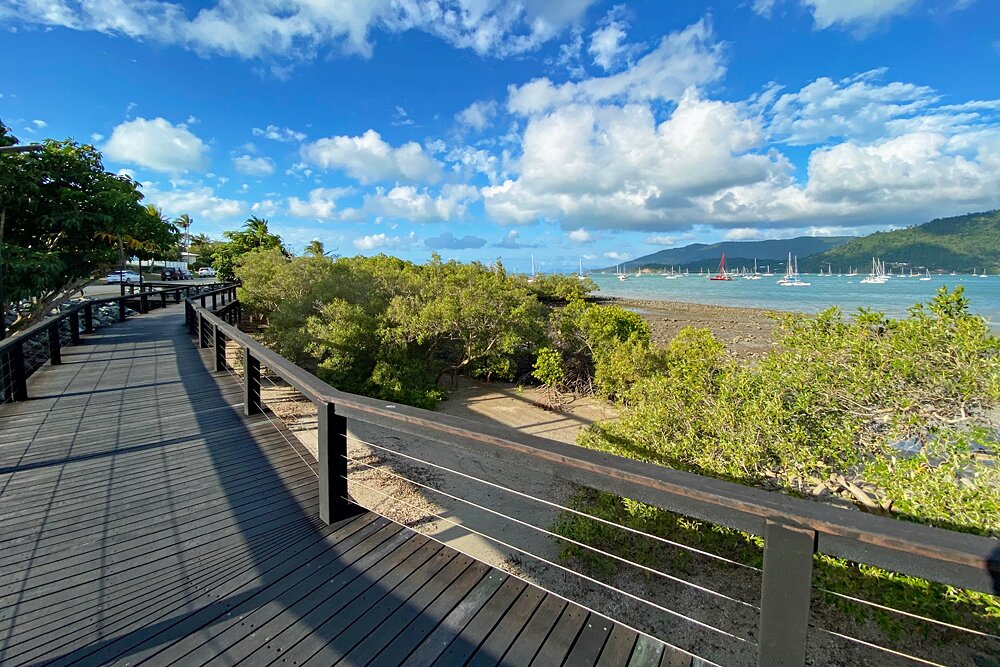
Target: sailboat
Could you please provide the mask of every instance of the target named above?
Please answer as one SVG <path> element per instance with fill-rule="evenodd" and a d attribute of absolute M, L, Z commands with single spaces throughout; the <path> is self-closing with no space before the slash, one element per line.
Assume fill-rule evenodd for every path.
<path fill-rule="evenodd" d="M 931 277 L 929 273 L 929 269 L 925 269 L 925 274 L 918 279 L 921 281 L 930 281 Z"/>
<path fill-rule="evenodd" d="M 732 281 L 733 279 L 726 273 L 725 264 L 725 256 L 724 251 L 721 256 L 721 259 L 718 273 L 710 277 L 709 280 L 716 281 Z"/>
<path fill-rule="evenodd" d="M 752 274 L 748 274 L 743 276 L 745 280 L 760 280 L 761 278 L 758 272 L 757 261 L 755 257 L 754 262 L 754 268 Z"/>
<path fill-rule="evenodd" d="M 536 274 L 534 259 L 532 253 L 531 258 L 531 273 L 527 280 L 529 284 L 534 282 Z"/>
<path fill-rule="evenodd" d="M 867 277 L 859 281 L 863 284 L 882 284 L 888 282 L 888 276 L 885 272 L 884 262 L 882 262 L 876 258 L 873 257 L 872 273 Z"/>
<path fill-rule="evenodd" d="M 621 270 L 621 265 L 616 265 L 616 273 L 618 277 L 618 280 L 623 282 L 628 280 L 628 278 L 626 273 Z"/>
<path fill-rule="evenodd" d="M 585 280 L 586 278 L 583 271 L 582 264 L 582 258 L 580 258 L 579 271 L 577 275 L 578 280 Z"/>
<path fill-rule="evenodd" d="M 783 286 L 810 286 L 812 283 L 805 282 L 800 279 L 797 268 L 797 258 L 793 259 L 792 255 L 789 251 L 785 276 L 776 282 L 777 284 Z"/>

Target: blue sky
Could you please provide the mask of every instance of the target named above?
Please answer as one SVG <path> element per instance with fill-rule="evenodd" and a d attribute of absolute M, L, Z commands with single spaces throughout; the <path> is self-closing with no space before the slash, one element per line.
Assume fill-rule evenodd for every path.
<path fill-rule="evenodd" d="M 203 3 L 154 0 L 0 0 L 0 117 L 22 141 L 69 137 L 99 146 L 108 168 L 133 175 L 149 200 L 173 217 L 186 212 L 196 220 L 192 231 L 216 236 L 259 214 L 297 251 L 315 237 L 342 256 L 385 252 L 422 262 L 435 250 L 447 258 L 495 260 L 526 271 L 532 254 L 541 270 L 574 270 L 579 262 L 598 267 L 684 243 L 815 234 L 857 234 L 1000 205 L 1000 4 L 993 0 L 747 0 L 712 4 L 678 1 L 603 3 L 586 0 L 398 0 L 394 2 L 314 0 L 223 0 Z"/>

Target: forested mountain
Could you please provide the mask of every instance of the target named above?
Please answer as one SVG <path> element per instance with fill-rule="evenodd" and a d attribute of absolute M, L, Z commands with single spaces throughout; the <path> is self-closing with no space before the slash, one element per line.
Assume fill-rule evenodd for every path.
<path fill-rule="evenodd" d="M 807 257 L 799 256 L 799 269 L 805 272 L 813 272 L 831 265 L 834 271 L 846 270 L 848 266 L 860 267 L 862 271 L 871 266 L 873 256 L 885 261 L 887 266 L 921 269 L 967 272 L 977 269 L 995 273 L 1000 271 L 1000 209 L 935 220 L 917 226 L 855 238 L 837 247 Z"/>
<path fill-rule="evenodd" d="M 694 269 L 698 266 L 717 266 L 722 252 L 726 252 L 727 258 L 748 258 L 751 266 L 754 257 L 762 264 L 769 261 L 785 259 L 790 252 L 801 257 L 821 252 L 850 241 L 854 237 L 799 237 L 785 240 L 745 241 L 728 241 L 711 244 L 693 244 L 678 248 L 665 249 L 627 262 L 629 269 L 639 267 L 660 268 L 674 266 L 687 266 Z"/>

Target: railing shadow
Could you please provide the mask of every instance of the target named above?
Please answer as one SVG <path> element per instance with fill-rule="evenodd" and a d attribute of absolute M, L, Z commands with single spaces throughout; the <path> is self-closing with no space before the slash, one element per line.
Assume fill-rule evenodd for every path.
<path fill-rule="evenodd" d="M 142 622 L 101 621 L 106 610 L 98 610 L 92 631 L 102 638 L 68 650 L 57 650 L 46 657 L 46 664 L 97 663 L 114 660 L 136 662 L 159 654 L 183 657 L 173 644 L 180 641 L 195 651 L 183 659 L 185 664 L 208 663 L 217 652 L 265 650 L 254 643 L 240 643 L 254 631 L 242 625 L 251 617 L 265 623 L 278 613 L 283 614 L 279 633 L 268 642 L 269 660 L 295 650 L 295 645 L 282 646 L 282 630 L 329 655 L 345 655 L 374 632 L 390 642 L 405 627 L 386 626 L 386 618 L 417 620 L 423 611 L 396 590 L 402 570 L 377 568 L 381 558 L 394 557 L 410 566 L 424 557 L 412 576 L 433 575 L 430 561 L 446 559 L 441 571 L 461 555 L 443 555 L 445 549 L 407 531 L 384 527 L 354 544 L 373 523 L 385 520 L 355 515 L 326 528 L 318 520 L 316 482 L 294 485 L 294 466 L 276 467 L 273 431 L 258 419 L 246 420 L 223 390 L 232 380 L 224 373 L 210 373 L 208 364 L 182 328 L 175 309 L 168 317 L 145 317 L 113 328 L 132 327 L 128 343 L 169 344 L 177 367 L 169 374 L 179 377 L 192 398 L 187 409 L 176 418 L 193 420 L 197 433 L 217 434 L 224 429 L 227 446 L 204 445 L 210 471 L 225 499 L 217 511 L 228 520 L 226 540 L 246 554 L 239 568 L 225 559 L 217 562 L 217 585 L 199 591 L 195 576 L 173 603 L 134 617 Z M 194 528 L 180 505 L 149 539 L 170 541 L 158 555 L 162 563 L 184 562 L 195 572 L 201 555 L 191 543 Z M 144 454 L 167 462 L 177 441 L 161 436 L 142 446 Z M 116 567 L 113 557 L 95 573 L 97 577 L 110 576 Z M 477 649 L 457 639 L 451 648 L 467 654 Z M 89 453 L 87 458 L 114 460 L 115 451 Z M 233 474 L 234 446 L 240 462 L 241 474 Z M 117 332 L 106 330 L 100 344 L 110 343 Z M 385 612 L 385 618 L 364 616 L 370 612 Z M 425 638 L 413 634 L 413 649 Z M 349 615 L 334 608 L 351 604 Z M 126 405 L 118 418 L 130 419 Z M 247 477 L 253 478 L 253 490 L 247 490 Z M 190 641 L 195 632 L 206 641 Z M 253 504 L 265 496 L 266 507 Z M 425 581 L 410 583 L 418 589 Z"/>

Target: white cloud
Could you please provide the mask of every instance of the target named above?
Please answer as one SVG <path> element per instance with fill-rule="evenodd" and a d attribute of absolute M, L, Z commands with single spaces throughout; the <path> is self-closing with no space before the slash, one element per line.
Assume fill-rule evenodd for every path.
<path fill-rule="evenodd" d="M 497 103 L 493 100 L 487 101 L 476 101 L 462 111 L 456 114 L 456 120 L 463 125 L 470 127 L 478 131 L 482 131 L 492 123 L 492 119 L 496 116 L 497 108 Z"/>
<path fill-rule="evenodd" d="M 868 31 L 889 17 L 905 13 L 915 4 L 916 0 L 801 0 L 802 4 L 811 9 L 816 27 L 822 29 L 834 26 L 855 28 L 864 31 Z"/>
<path fill-rule="evenodd" d="M 817 79 L 796 92 L 783 94 L 773 104 L 770 128 L 772 134 L 792 145 L 803 145 L 823 143 L 834 138 L 873 140 L 885 135 L 892 121 L 925 114 L 930 106 L 939 99 L 933 88 L 898 82 L 881 85 L 876 81 L 884 74 L 884 70 L 874 70 L 836 81 L 824 77 Z"/>
<path fill-rule="evenodd" d="M 265 199 L 253 204 L 250 209 L 252 214 L 260 216 L 270 217 L 276 215 L 279 210 L 279 202 L 272 199 Z"/>
<path fill-rule="evenodd" d="M 603 256 L 607 258 L 619 261 L 626 260 L 630 257 L 628 253 L 620 253 L 615 251 L 604 252 Z"/>
<path fill-rule="evenodd" d="M 412 246 L 416 239 L 416 234 L 413 232 L 406 236 L 389 236 L 383 233 L 368 235 L 354 240 L 353 245 L 360 250 L 389 249 L 398 249 Z"/>
<path fill-rule="evenodd" d="M 555 85 L 547 78 L 535 79 L 521 86 L 508 86 L 508 111 L 524 115 L 542 113 L 553 108 L 575 102 L 595 102 L 623 98 L 630 101 L 679 100 L 691 86 L 701 86 L 719 80 L 725 72 L 721 45 L 715 42 L 712 28 L 709 21 L 704 19 L 680 31 L 672 33 L 663 38 L 655 49 L 641 58 L 632 66 L 618 74 Z"/>
<path fill-rule="evenodd" d="M 324 168 L 337 168 L 363 183 L 400 179 L 421 182 L 436 182 L 441 177 L 441 164 L 427 155 L 419 144 L 410 142 L 396 148 L 383 141 L 379 133 L 370 129 L 360 136 L 339 136 L 324 138 L 303 146 L 301 152 L 304 159 Z"/>
<path fill-rule="evenodd" d="M 593 239 L 593 235 L 581 227 L 581 228 L 571 231 L 568 235 L 571 241 L 578 244 L 587 242 Z"/>
<path fill-rule="evenodd" d="M 658 246 L 673 246 L 676 242 L 676 237 L 667 235 L 653 235 L 643 239 L 646 244 Z"/>
<path fill-rule="evenodd" d="M 275 170 L 275 165 L 271 159 L 264 157 L 255 157 L 248 155 L 243 155 L 233 159 L 233 163 L 236 170 L 244 175 L 261 177 L 273 174 Z"/>
<path fill-rule="evenodd" d="M 126 121 L 115 127 L 110 138 L 102 149 L 105 156 L 112 160 L 132 163 L 158 171 L 174 173 L 205 168 L 207 149 L 205 143 L 182 125 L 174 125 L 160 116 L 151 120 L 140 117 L 130 121 Z"/>
<path fill-rule="evenodd" d="M 781 156 L 756 153 L 766 138 L 758 120 L 742 117 L 739 105 L 702 99 L 692 91 L 683 96 L 671 117 L 657 125 L 650 107 L 643 105 L 609 106 L 569 105 L 542 116 L 532 117 L 524 132 L 519 178 L 483 188 L 486 212 L 503 223 L 524 224 L 540 219 L 587 221 L 590 227 L 637 227 L 688 223 L 686 216 L 694 205 L 691 199 L 726 188 L 784 177 L 789 167 Z"/>
<path fill-rule="evenodd" d="M 105 138 L 103 134 L 97 133 L 95 132 L 90 135 L 91 140 L 96 143 L 97 143 L 101 141 Z"/>
<path fill-rule="evenodd" d="M 172 218 L 185 212 L 195 218 L 202 218 L 208 220 L 224 220 L 245 215 L 248 208 L 246 202 L 217 196 L 212 188 L 200 183 L 195 183 L 179 187 L 175 185 L 168 190 L 160 190 L 155 183 L 143 183 L 143 190 L 146 202 L 151 203 L 161 208 L 165 214 Z"/>
<path fill-rule="evenodd" d="M 726 240 L 741 241 L 748 240 L 760 240 L 768 237 L 764 229 L 753 227 L 736 227 L 726 231 L 722 237 Z"/>
<path fill-rule="evenodd" d="M 47 123 L 43 120 L 37 119 L 31 121 L 34 126 L 39 129 L 43 129 L 47 127 Z"/>
<path fill-rule="evenodd" d="M 811 11 L 816 29 L 823 29 L 834 27 L 851 30 L 857 37 L 863 37 L 894 16 L 905 14 L 917 4 L 917 0 L 798 0 L 799 4 Z M 778 0 L 754 0 L 751 10 L 769 19 Z M 961 9 L 972 3 L 964 2 L 957 2 L 954 8 Z"/>
<path fill-rule="evenodd" d="M 600 27 L 591 34 L 588 51 L 593 58 L 593 63 L 606 71 L 612 70 L 629 57 L 635 50 L 635 46 L 626 43 L 628 24 L 623 18 L 624 6 L 618 5 L 611 9 L 601 23 Z"/>
<path fill-rule="evenodd" d="M 450 221 L 463 217 L 469 204 L 479 198 L 479 192 L 477 188 L 467 185 L 449 184 L 442 187 L 440 193 L 436 196 L 431 194 L 427 188 L 418 188 L 414 186 L 397 186 L 389 190 L 377 188 L 374 194 L 365 196 L 365 207 L 367 212 L 393 218 L 399 218 L 417 222 Z"/>
<path fill-rule="evenodd" d="M 504 56 L 528 51 L 553 38 L 578 19 L 594 0 L 522 0 L 518 3 L 476 0 L 418 0 L 406 2 L 320 2 L 313 0 L 262 0 L 255 2 L 220 0 L 213 6 L 187 11 L 181 4 L 164 0 L 83 2 L 72 0 L 21 3 L 17 15 L 19 22 L 100 32 L 181 45 L 201 53 L 219 53 L 246 58 L 283 58 L 294 62 L 314 58 L 324 51 L 344 52 L 370 56 L 373 48 L 370 38 L 375 29 L 392 33 L 417 30 L 433 34 L 459 48 L 467 48 L 481 55 Z M 271 68 L 274 74 L 287 73 L 288 67 L 275 63 Z"/>
<path fill-rule="evenodd" d="M 307 202 L 295 197 L 289 197 L 288 204 L 289 214 L 298 217 L 322 219 L 332 219 L 336 217 L 337 200 L 354 192 L 353 188 L 318 188 L 310 191 Z"/>
<path fill-rule="evenodd" d="M 253 127 L 251 133 L 255 136 L 260 136 L 275 141 L 287 143 L 301 142 L 306 138 L 306 134 L 291 129 L 287 127 L 279 127 L 270 123 L 264 129 Z"/>

